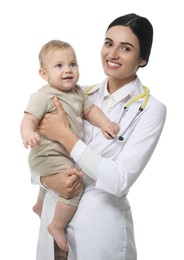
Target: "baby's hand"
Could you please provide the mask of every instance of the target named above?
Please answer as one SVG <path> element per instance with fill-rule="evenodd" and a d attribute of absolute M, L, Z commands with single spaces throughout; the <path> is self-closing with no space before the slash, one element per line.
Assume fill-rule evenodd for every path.
<path fill-rule="evenodd" d="M 23 145 L 24 143 L 25 148 L 30 148 L 28 147 L 33 148 L 37 148 L 40 144 L 41 142 L 39 134 L 36 132 L 34 132 L 24 138 L 23 141 Z"/>
<path fill-rule="evenodd" d="M 109 139 L 111 138 L 115 138 L 117 134 L 118 134 L 120 129 L 119 125 L 115 122 L 109 121 L 107 121 L 107 122 L 104 126 L 102 130 L 103 133 L 105 137 Z"/>

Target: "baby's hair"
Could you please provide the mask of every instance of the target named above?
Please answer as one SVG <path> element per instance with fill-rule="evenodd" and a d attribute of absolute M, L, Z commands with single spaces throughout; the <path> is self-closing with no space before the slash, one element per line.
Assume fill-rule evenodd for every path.
<path fill-rule="evenodd" d="M 73 48 L 69 43 L 59 40 L 52 40 L 43 45 L 40 51 L 39 56 L 40 67 L 43 67 L 43 60 L 47 53 L 52 50 L 63 49 L 70 48 L 74 49 Z"/>

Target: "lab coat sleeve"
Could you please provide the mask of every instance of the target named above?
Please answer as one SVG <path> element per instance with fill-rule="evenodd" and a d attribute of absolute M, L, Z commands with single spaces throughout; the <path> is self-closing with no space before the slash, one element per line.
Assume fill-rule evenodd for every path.
<path fill-rule="evenodd" d="M 105 158 L 80 141 L 73 150 L 71 154 L 73 158 L 84 172 L 90 177 L 96 181 L 96 188 L 119 197 L 125 195 L 136 180 L 145 167 L 149 160 L 157 144 L 163 128 L 165 122 L 166 114 L 166 107 L 161 103 L 157 102 L 143 111 L 134 129 L 126 141 L 126 143 L 121 151 L 115 160 Z"/>
<path fill-rule="evenodd" d="M 80 166 L 83 172 L 84 172 L 90 177 L 95 180 L 97 179 L 97 171 L 101 158 L 100 154 L 96 152 L 86 145 L 83 141 L 79 140 L 76 144 L 72 150 L 70 155 L 78 164 L 78 166 Z M 83 162 L 86 161 L 87 163 Z M 94 163 L 95 161 L 95 165 Z"/>
<path fill-rule="evenodd" d="M 49 224 L 52 220 L 54 215 L 56 203 L 57 203 L 57 194 L 53 192 L 50 190 L 49 189 L 45 196 L 43 204 L 41 219 L 40 224 L 39 236 L 37 245 L 36 256 L 36 260 L 54 260 L 54 242 L 53 238 L 49 233 L 47 228 Z"/>

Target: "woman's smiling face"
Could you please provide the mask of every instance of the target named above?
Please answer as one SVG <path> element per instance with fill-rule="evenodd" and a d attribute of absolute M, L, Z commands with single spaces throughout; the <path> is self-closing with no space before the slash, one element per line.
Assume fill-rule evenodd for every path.
<path fill-rule="evenodd" d="M 140 57 L 140 46 L 139 41 L 136 35 L 132 31 L 130 27 L 126 26 L 117 25 L 117 26 L 112 27 L 106 32 L 105 39 L 101 52 L 101 56 L 102 64 L 105 74 L 111 78 L 116 79 L 123 82 L 130 82 L 135 78 L 136 72 L 140 65 L 145 65 L 146 61 Z"/>

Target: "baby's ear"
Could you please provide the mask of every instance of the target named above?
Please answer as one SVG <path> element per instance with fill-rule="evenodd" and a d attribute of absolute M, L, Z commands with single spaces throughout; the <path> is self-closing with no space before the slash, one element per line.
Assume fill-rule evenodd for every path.
<path fill-rule="evenodd" d="M 40 68 L 39 71 L 40 76 L 45 80 L 48 81 L 48 78 L 47 73 L 44 69 Z"/>

